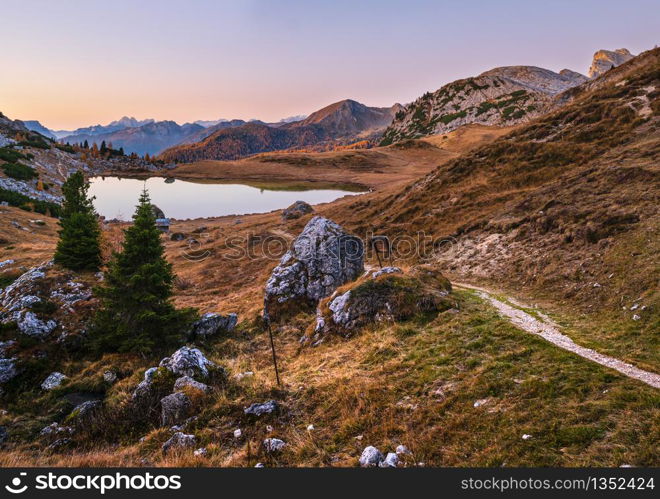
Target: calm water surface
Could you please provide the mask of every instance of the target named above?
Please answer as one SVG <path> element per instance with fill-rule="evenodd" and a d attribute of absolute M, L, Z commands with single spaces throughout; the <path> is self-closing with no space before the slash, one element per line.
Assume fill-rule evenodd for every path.
<path fill-rule="evenodd" d="M 315 188 L 313 184 L 273 184 L 258 186 L 236 183 L 215 183 L 178 180 L 166 182 L 164 178 L 154 177 L 145 180 L 115 177 L 95 177 L 90 179 L 90 194 L 96 196 L 94 203 L 97 212 L 109 219 L 116 218 L 130 221 L 142 189 L 146 186 L 153 204 L 162 209 L 167 217 L 181 219 L 220 216 L 234 214 L 263 213 L 287 207 L 298 200 L 313 204 L 329 202 L 345 195 L 359 193 L 346 186 L 323 186 L 329 188 Z"/>

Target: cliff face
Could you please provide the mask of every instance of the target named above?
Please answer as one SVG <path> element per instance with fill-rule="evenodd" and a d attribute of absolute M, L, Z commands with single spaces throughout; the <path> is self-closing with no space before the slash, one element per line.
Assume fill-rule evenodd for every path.
<path fill-rule="evenodd" d="M 618 66 L 626 62 L 634 57 L 628 49 L 622 48 L 613 51 L 605 50 L 600 50 L 595 53 L 593 57 L 593 60 L 588 73 L 589 78 L 595 78 L 601 75 L 610 69 Z"/>

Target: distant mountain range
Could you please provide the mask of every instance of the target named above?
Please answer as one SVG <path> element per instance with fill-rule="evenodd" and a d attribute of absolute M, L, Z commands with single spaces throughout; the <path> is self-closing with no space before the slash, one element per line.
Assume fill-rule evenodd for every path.
<path fill-rule="evenodd" d="M 106 125 L 97 125 L 70 130 L 50 130 L 37 121 L 24 121 L 28 129 L 61 142 L 99 144 L 104 141 L 129 153 L 157 155 L 168 161 L 193 161 L 203 159 L 234 159 L 258 153 L 284 149 L 323 148 L 346 144 L 364 139 L 379 140 L 382 146 L 402 140 L 446 133 L 469 123 L 502 126 L 518 125 L 545 113 L 555 105 L 557 94 L 586 82 L 631 59 L 633 55 L 625 48 L 613 51 L 603 50 L 596 52 L 588 76 L 566 69 L 557 72 L 534 66 L 510 66 L 494 68 L 477 76 L 454 81 L 433 92 L 428 92 L 406 106 L 396 105 L 385 108 L 369 107 L 349 99 L 332 104 L 307 116 L 292 116 L 273 123 L 267 123 L 257 120 L 201 120 L 180 125 L 172 121 L 139 120 L 127 116 Z"/>
<path fill-rule="evenodd" d="M 228 160 L 269 151 L 315 147 L 325 144 L 340 144 L 363 139 L 372 139 L 378 137 L 391 122 L 396 112 L 403 108 L 399 104 L 386 108 L 369 107 L 352 100 L 344 100 L 325 107 L 302 120 L 272 125 L 254 122 L 235 127 L 228 127 L 217 129 L 200 141 L 175 146 L 162 153 L 160 157 L 166 161 L 188 162 L 205 159 Z"/>

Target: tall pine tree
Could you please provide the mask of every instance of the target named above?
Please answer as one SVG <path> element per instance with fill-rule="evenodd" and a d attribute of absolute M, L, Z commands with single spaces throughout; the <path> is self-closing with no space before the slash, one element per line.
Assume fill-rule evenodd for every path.
<path fill-rule="evenodd" d="M 155 216 L 146 189 L 140 197 L 139 204 L 133 217 L 133 224 L 126 231 L 122 251 L 114 254 L 105 274 L 104 285 L 96 291 L 101 300 L 101 307 L 93 326 L 93 343 L 97 350 L 103 352 L 111 351 L 148 353 L 158 348 L 166 348 L 182 339 L 185 329 L 194 318 L 195 312 L 191 309 L 176 310 L 171 301 L 174 276 L 171 265 L 164 259 L 164 248 L 161 241 L 161 234 L 155 224 Z"/>
<path fill-rule="evenodd" d="M 101 264 L 101 257 L 100 242 L 101 234 L 96 213 L 93 206 L 93 199 L 88 196 L 89 183 L 85 179 L 83 173 L 79 171 L 70 176 L 62 186 L 62 190 L 64 198 L 60 223 L 59 239 L 54 257 L 55 262 L 73 270 L 98 270 Z"/>

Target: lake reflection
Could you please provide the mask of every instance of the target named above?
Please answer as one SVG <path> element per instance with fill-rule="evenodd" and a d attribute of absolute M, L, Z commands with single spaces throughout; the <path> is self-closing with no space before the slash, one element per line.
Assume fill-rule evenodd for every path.
<path fill-rule="evenodd" d="M 322 186 L 327 188 L 318 188 L 311 183 L 302 183 L 249 185 L 236 183 L 219 183 L 178 180 L 173 181 L 158 177 L 152 177 L 145 180 L 139 179 L 112 177 L 95 177 L 90 179 L 90 194 L 96 197 L 94 204 L 98 213 L 110 219 L 130 220 L 142 189 L 146 186 L 153 204 L 162 209 L 167 217 L 182 219 L 220 216 L 234 214 L 263 213 L 287 207 L 298 200 L 313 204 L 329 202 L 345 195 L 358 193 L 349 186 Z"/>

